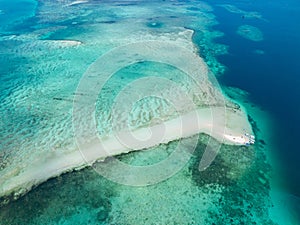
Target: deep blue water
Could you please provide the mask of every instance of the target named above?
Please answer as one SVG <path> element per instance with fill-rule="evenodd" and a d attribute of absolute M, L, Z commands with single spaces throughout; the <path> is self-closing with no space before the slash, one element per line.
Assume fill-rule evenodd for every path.
<path fill-rule="evenodd" d="M 271 132 L 278 149 L 271 149 L 278 158 L 289 189 L 289 195 L 296 210 L 300 209 L 299 200 L 293 196 L 300 196 L 300 174 L 299 170 L 300 154 L 299 140 L 300 114 L 300 93 L 298 88 L 300 84 L 300 67 L 299 63 L 300 37 L 300 28 L 299 24 L 300 18 L 300 2 L 291 0 L 285 1 L 281 0 L 276 2 L 270 1 L 252 1 L 240 0 L 233 2 L 227 2 L 219 0 L 215 1 L 207 1 L 212 5 L 219 24 L 212 29 L 221 30 L 225 35 L 215 41 L 229 46 L 229 54 L 219 57 L 219 59 L 227 68 L 226 73 L 218 78 L 224 86 L 233 86 L 249 92 L 251 102 L 270 113 L 275 120 L 276 130 Z M 15 0 L 11 2 L 0 0 L 0 8 L 5 14 L 0 15 L 0 25 L 1 35 L 29 33 L 38 26 L 69 26 L 69 28 L 41 37 L 41 39 L 63 39 L 74 36 L 74 33 L 82 33 L 86 32 L 83 27 L 71 24 L 77 20 L 73 19 L 62 21 L 57 20 L 51 24 L 38 24 L 36 18 L 31 18 L 35 11 L 36 2 L 32 0 Z M 29 205 L 28 210 L 32 213 L 32 217 L 38 217 L 34 207 L 40 208 L 39 201 L 45 204 L 44 214 L 50 218 L 47 205 L 51 204 L 63 203 L 62 208 L 67 208 L 64 202 L 69 200 L 69 205 L 80 204 L 83 198 L 88 202 L 92 199 L 100 198 L 99 203 L 110 201 L 112 193 L 108 193 L 104 200 L 102 195 L 94 197 L 91 187 L 96 187 L 95 183 L 84 188 L 92 194 L 87 198 L 84 193 L 76 193 L 77 200 L 74 196 L 62 194 L 54 199 L 56 190 L 62 189 L 60 179 L 45 182 L 44 187 L 51 187 L 51 182 L 55 183 L 56 189 L 41 188 L 29 194 L 27 199 L 20 202 L 14 203 L 7 208 L 7 212 L 16 212 L 24 220 L 28 215 L 25 205 Z M 260 28 L 264 36 L 264 40 L 260 42 L 255 42 L 244 38 L 236 33 L 238 27 L 247 24 Z M 217 4 L 233 4 L 244 11 L 257 11 L 261 13 L 265 20 L 254 18 L 243 18 L 241 14 L 233 14 Z M 1 61 L 0 72 L 0 78 L 4 74 L 11 76 L 9 71 L 14 69 L 19 64 L 26 63 L 26 57 L 20 58 L 11 57 L 14 61 L 7 59 Z M 81 173 L 75 173 L 74 177 L 70 174 L 65 176 L 73 177 L 65 182 L 65 192 L 69 192 L 70 187 L 83 188 L 84 182 L 76 180 L 76 176 L 81 176 Z M 224 207 L 227 211 L 232 203 L 231 198 L 237 196 L 242 188 L 238 185 L 237 189 L 228 189 L 227 201 Z M 0 101 L 12 92 L 1 87 Z M 27 114 L 20 110 L 22 115 L 18 117 L 25 121 L 31 116 L 26 110 Z M 158 22 L 154 27 L 152 23 L 147 23 L 147 27 L 162 28 L 164 24 Z M 32 202 L 33 208 L 27 203 L 28 199 L 34 199 L 39 203 Z M 258 182 L 255 191 L 264 192 Z M 111 189 L 107 181 L 103 183 L 107 191 Z M 251 178 L 247 178 L 246 188 L 251 184 Z M 255 54 L 254 50 L 261 50 L 265 54 Z M 16 115 L 9 111 L 10 121 Z M 144 200 L 148 198 L 142 192 L 140 199 Z M 190 7 L 189 10 L 194 11 L 200 10 L 196 7 Z M 115 20 L 106 21 L 112 24 L 119 19 L 116 16 Z M 26 82 L 32 82 L 30 78 L 25 77 Z M 0 50 L 5 48 L 8 46 L 0 46 Z M 161 188 L 165 194 L 166 187 Z M 23 214 L 19 212 L 18 208 L 23 210 Z M 84 20 L 78 24 L 85 24 Z M 152 191 L 153 197 L 157 193 Z M 9 60 L 11 65 L 6 65 Z M 234 217 L 240 217 L 237 213 Z M 184 194 L 179 196 L 185 198 Z M 85 215 L 87 218 L 92 215 Z M 63 196 L 63 201 L 59 197 Z M 258 203 L 256 207 L 261 207 Z M 21 21 L 26 18 L 25 22 Z"/>
<path fill-rule="evenodd" d="M 300 173 L 299 169 L 300 155 L 300 141 L 299 137 L 300 121 L 300 93 L 299 89 L 300 85 L 300 66 L 299 62 L 300 38 L 300 28 L 299 24 L 300 18 L 300 1 L 287 1 L 245 1 L 230 2 L 218 1 L 211 1 L 211 5 L 224 4 L 233 4 L 239 8 L 248 11 L 259 11 L 267 21 L 263 21 L 255 18 L 244 18 L 239 14 L 234 14 L 227 11 L 223 8 L 215 6 L 215 14 L 220 24 L 215 27 L 226 34 L 217 41 L 229 45 L 229 54 L 219 58 L 222 63 L 227 67 L 226 73 L 220 79 L 223 84 L 240 88 L 249 92 L 251 101 L 272 115 L 275 123 L 274 141 L 278 147 L 275 153 L 280 163 L 290 191 L 295 195 L 300 196 Z M 244 24 L 248 24 L 259 28 L 264 33 L 264 40 L 260 42 L 255 42 L 246 39 L 236 34 L 237 27 Z M 261 55 L 252 53 L 256 49 L 262 50 L 266 53 Z"/>

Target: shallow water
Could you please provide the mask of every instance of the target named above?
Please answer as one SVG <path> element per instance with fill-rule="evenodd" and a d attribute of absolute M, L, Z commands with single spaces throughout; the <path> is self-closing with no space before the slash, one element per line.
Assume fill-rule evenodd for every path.
<path fill-rule="evenodd" d="M 277 147 L 273 150 L 282 164 L 282 168 L 291 192 L 298 196 L 300 188 L 298 167 L 299 163 L 299 147 L 297 141 L 299 134 L 299 93 L 298 89 L 300 80 L 297 75 L 300 72 L 297 66 L 300 31 L 296 21 L 299 21 L 299 11 L 300 7 L 297 1 L 268 1 L 253 3 L 243 1 L 239 1 L 234 5 L 246 11 L 257 11 L 262 15 L 262 19 L 251 18 L 253 19 L 242 18 L 242 14 L 236 14 L 230 13 L 221 7 L 215 7 L 215 12 L 220 23 L 215 27 L 226 34 L 217 41 L 229 46 L 229 54 L 219 57 L 220 62 L 227 66 L 227 70 L 224 75 L 220 79 L 224 85 L 238 87 L 250 93 L 249 98 L 256 105 L 270 113 L 274 120 L 274 124 L 273 141 Z M 264 40 L 259 42 L 255 42 L 239 37 L 236 33 L 237 27 L 247 23 L 260 29 L 264 36 Z"/>
<path fill-rule="evenodd" d="M 202 173 L 198 172 L 198 163 L 206 144 L 199 144 L 192 159 L 181 171 L 171 178 L 156 185 L 144 187 L 134 187 L 118 185 L 103 178 L 89 168 L 81 171 L 70 173 L 48 181 L 18 200 L 4 207 L 1 212 L 2 221 L 8 224 L 18 224 L 24 222 L 31 224 L 44 224 L 50 222 L 60 224 L 80 224 L 105 224 L 109 223 L 116 224 L 152 224 L 158 221 L 163 224 L 177 223 L 188 224 L 194 223 L 203 224 L 221 223 L 225 221 L 229 223 L 238 224 L 244 222 L 271 223 L 267 210 L 271 203 L 268 199 L 269 184 L 264 180 L 269 173 L 270 167 L 259 157 L 255 155 L 253 149 L 242 147 L 229 148 L 225 145 L 221 150 L 221 152 L 208 170 Z M 131 153 L 118 157 L 123 161 L 133 165 L 137 163 L 141 165 L 153 164 L 158 156 L 170 152 L 176 143 L 172 143 L 148 150 L 135 153 Z M 207 142 L 207 136 L 201 136 L 202 143 Z M 257 177 L 261 177 L 262 182 L 257 182 Z M 14 213 L 17 208 L 17 214 Z"/>
<path fill-rule="evenodd" d="M 261 27 L 262 34 L 246 36 L 248 31 L 238 36 L 238 27 L 247 24 L 258 27 L 262 24 L 268 24 L 269 14 L 257 13 L 254 6 L 247 8 L 243 3 L 237 4 L 238 8 L 204 3 L 196 1 L 168 2 L 151 1 L 116 2 L 96 1 L 68 6 L 72 1 L 39 1 L 39 3 L 23 1 L 8 4 L 4 1 L 0 1 L 1 16 L 7 20 L 1 20 L 0 71 L 0 102 L 0 139 L 0 174 L 3 181 L 17 175 L 23 168 L 49 154 L 73 151 L 77 147 L 73 138 L 72 115 L 73 99 L 79 82 L 86 69 L 101 55 L 117 46 L 144 40 L 173 40 L 187 48 L 193 48 L 186 30 L 190 29 L 194 30 L 192 40 L 200 50 L 199 54 L 203 57 L 211 72 L 210 76 L 216 75 L 224 83 L 223 92 L 245 107 L 249 114 L 249 119 L 257 140 L 255 145 L 249 147 L 223 145 L 212 165 L 203 171 L 199 172 L 199 162 L 210 137 L 201 134 L 195 151 L 190 160 L 180 172 L 164 181 L 151 186 L 137 187 L 126 186 L 114 183 L 102 177 L 90 167 L 53 178 L 35 188 L 22 197 L 0 207 L 0 224 L 206 224 L 297 224 L 295 209 L 299 209 L 299 201 L 295 198 L 287 198 L 284 190 L 279 195 L 285 202 L 275 200 L 272 196 L 273 187 L 272 179 L 282 179 L 274 172 L 276 165 L 271 159 L 274 149 L 272 128 L 267 125 L 261 115 L 256 112 L 263 102 L 255 101 L 260 106 L 252 105 L 256 92 L 249 86 L 243 86 L 257 71 L 248 72 L 250 58 L 262 57 L 269 58 L 270 50 L 264 47 L 262 37 L 268 40 L 269 36 Z M 183 87 L 189 82 L 181 72 L 170 66 L 150 62 L 130 66 L 118 72 L 113 80 L 107 83 L 106 92 L 100 96 L 96 108 L 99 114 L 98 129 L 100 135 L 110 133 L 110 128 L 102 124 L 106 115 L 101 114 L 105 104 L 110 105 L 112 98 L 128 83 L 143 76 L 164 76 L 180 83 Z M 145 150 L 126 154 L 116 157 L 121 161 L 134 166 L 152 165 L 166 159 L 176 148 L 178 141 L 167 143 Z M 158 103 L 143 106 L 142 114 L 153 110 L 153 105 L 165 106 L 156 116 L 169 116 L 170 110 L 168 103 L 158 100 Z M 291 215 L 285 222 L 274 216 L 279 210 L 282 216 Z M 238 89 L 226 89 L 226 85 L 236 86 L 250 92 L 250 95 Z M 78 42 L 61 42 L 61 40 L 70 40 Z M 242 74 L 240 80 L 235 74 Z M 242 56 L 245 61 L 236 59 Z M 239 47 L 240 52 L 234 50 Z"/>

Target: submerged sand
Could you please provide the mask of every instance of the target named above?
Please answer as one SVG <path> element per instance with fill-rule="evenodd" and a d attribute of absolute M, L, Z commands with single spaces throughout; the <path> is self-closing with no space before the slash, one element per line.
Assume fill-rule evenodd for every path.
<path fill-rule="evenodd" d="M 167 143 L 171 141 L 192 136 L 199 133 L 205 133 L 210 135 L 220 141 L 226 144 L 243 145 L 250 140 L 243 134 L 246 132 L 252 133 L 251 128 L 245 116 L 244 112 L 236 112 L 231 109 L 224 111 L 224 108 L 213 108 L 215 109 L 204 108 L 186 114 L 161 124 L 151 127 L 138 129 L 132 132 L 136 137 L 143 139 L 147 139 L 148 135 L 148 128 L 154 132 L 158 132 L 164 128 L 164 136 L 159 142 L 150 140 L 136 143 L 131 143 L 131 148 L 124 146 L 117 137 L 117 135 L 90 142 L 84 149 L 76 150 L 68 154 L 51 153 L 46 156 L 41 160 L 34 162 L 28 167 L 15 176 L 3 182 L 0 192 L 0 196 L 4 196 L 15 192 L 15 198 L 26 192 L 32 187 L 50 178 L 75 169 L 79 169 L 88 166 L 98 160 L 104 160 L 106 157 L 143 149 L 155 146 L 162 143 Z M 211 110 L 216 110 L 218 113 L 218 117 L 211 118 Z M 123 135 L 129 135 L 131 132 L 123 132 Z M 182 126 L 182 121 L 185 121 L 185 126 Z M 100 140 L 101 146 L 99 144 Z"/>
<path fill-rule="evenodd" d="M 216 139 L 221 143 L 232 145 L 244 145 L 250 141 L 248 136 L 244 133 L 252 134 L 252 130 L 245 111 L 237 105 L 224 98 L 219 88 L 208 79 L 208 70 L 202 59 L 196 53 L 190 56 L 182 57 L 175 62 L 181 64 L 186 73 L 190 74 L 194 80 L 190 83 L 186 80 L 186 89 L 192 91 L 191 96 L 197 97 L 193 107 L 189 108 L 185 98 L 180 98 L 180 92 L 177 88 L 165 87 L 164 92 L 168 92 L 168 88 L 171 88 L 171 96 L 175 97 L 174 104 L 178 105 L 177 112 L 180 115 L 169 115 L 155 123 L 148 124 L 144 117 L 148 115 L 138 113 L 131 119 L 140 121 L 136 127 L 132 129 L 124 129 L 120 124 L 120 128 L 109 134 L 104 136 L 93 136 L 88 121 L 93 121 L 93 117 L 90 117 L 91 112 L 82 110 L 89 104 L 93 104 L 98 95 L 98 91 L 96 75 L 100 73 L 95 68 L 106 68 L 106 71 L 110 72 L 110 68 L 115 66 L 114 61 L 108 60 L 103 60 L 107 62 L 104 67 L 103 64 L 93 66 L 89 69 L 86 83 L 78 88 L 78 93 L 74 99 L 74 114 L 73 123 L 79 121 L 79 125 L 74 127 L 77 130 L 79 149 L 73 149 L 72 151 L 64 152 L 55 151 L 46 153 L 41 157 L 32 162 L 27 166 L 23 168 L 18 168 L 14 171 L 10 171 L 3 176 L 4 180 L 1 186 L 0 192 L 0 196 L 5 196 L 13 194 L 13 198 L 17 198 L 28 191 L 33 187 L 49 179 L 49 178 L 58 176 L 63 173 L 88 166 L 99 160 L 103 160 L 108 157 L 148 148 L 180 139 L 190 137 L 196 134 L 203 133 L 207 134 Z M 174 45 L 159 41 L 158 43 L 165 52 L 156 55 L 165 57 L 172 62 L 171 58 L 175 55 L 168 47 L 174 46 Z M 126 120 L 128 115 L 123 116 L 123 112 L 127 110 L 126 107 L 119 110 L 118 121 L 119 124 Z M 136 92 L 146 92 L 145 86 Z M 125 56 L 128 57 L 127 48 L 123 48 Z M 194 83 L 201 80 L 201 88 Z M 151 107 L 160 106 L 160 100 Z M 109 109 L 109 107 L 102 104 L 101 107 Z M 137 51 L 141 49 L 139 44 L 133 44 L 139 47 Z M 105 124 L 110 124 L 106 121 L 99 121 Z M 155 88 L 150 88 L 150 91 L 155 92 Z M 143 111 L 143 109 L 139 108 L 135 111 Z M 118 53 L 122 55 L 120 49 L 118 49 Z M 185 50 L 181 50 L 181 54 L 184 54 Z M 145 52 L 146 46 L 144 45 L 143 52 Z M 180 38 L 180 45 L 183 40 Z M 134 54 L 134 47 L 131 49 Z M 126 99 L 120 102 L 125 103 Z M 117 60 L 124 63 L 121 59 Z M 165 43 L 165 47 L 161 45 Z M 183 58 L 186 62 L 182 62 Z M 193 64 L 192 60 L 196 60 Z M 102 113 L 106 113 L 105 109 Z"/>
<path fill-rule="evenodd" d="M 200 74 L 194 78 L 201 83 L 201 90 L 194 83 L 189 84 L 183 80 L 182 85 L 196 101 L 194 109 L 186 107 L 182 104 L 182 110 L 178 111 L 179 115 L 174 114 L 168 115 L 157 123 L 153 124 L 140 123 L 131 131 L 121 129 L 97 139 L 83 136 L 86 141 L 85 145 L 79 149 L 74 147 L 75 140 L 70 138 L 71 130 L 69 118 L 70 106 L 67 102 L 72 102 L 72 95 L 66 91 L 65 98 L 52 97 L 52 92 L 64 97 L 59 88 L 62 82 L 64 87 L 67 85 L 65 81 L 56 83 L 46 91 L 44 85 L 40 95 L 34 92 L 38 87 L 32 90 L 30 99 L 32 103 L 28 108 L 34 108 L 34 103 L 39 102 L 42 97 L 43 103 L 38 110 L 49 113 L 49 119 L 40 123 L 47 123 L 47 129 L 42 130 L 43 134 L 38 137 L 42 147 L 33 144 L 36 140 L 26 143 L 30 148 L 24 148 L 20 150 L 26 157 L 7 165 L 1 172 L 0 197 L 9 196 L 16 198 L 26 193 L 33 187 L 53 177 L 58 176 L 63 173 L 88 166 L 98 160 L 103 160 L 107 157 L 147 148 L 179 139 L 192 136 L 199 133 L 205 133 L 226 144 L 244 145 L 248 140 L 244 133 L 253 134 L 245 111 L 228 100 L 224 101 L 222 92 L 208 77 L 208 69 L 205 65 L 199 69 Z M 19 50 L 30 59 L 44 58 L 49 51 L 33 51 L 33 49 L 42 47 L 46 50 L 51 49 L 50 53 L 56 51 L 50 58 L 54 59 L 59 53 L 68 58 L 67 51 L 71 51 L 75 56 L 79 52 L 87 52 L 93 56 L 88 50 L 97 48 L 97 55 L 105 53 L 114 47 L 145 40 L 165 42 L 171 42 L 196 54 L 198 50 L 192 43 L 193 31 L 178 27 L 173 27 L 169 30 L 156 34 L 146 29 L 143 24 L 126 23 L 126 30 L 123 24 L 105 24 L 102 23 L 88 27 L 101 36 L 93 35 L 84 38 L 79 34 L 73 38 L 81 41 L 47 41 L 27 40 L 20 44 Z M 51 61 L 43 60 L 41 67 L 37 71 L 31 70 L 33 74 L 42 75 L 58 70 L 57 61 Z M 132 134 L 143 141 L 134 142 L 126 146 L 117 137 L 120 133 L 124 136 Z M 150 130 L 153 134 L 164 132 L 160 139 L 148 139 Z M 169 90 L 179 102 L 183 103 L 179 92 Z M 43 151 L 39 148 L 47 148 L 50 141 L 54 149 Z M 33 150 L 32 156 L 25 151 L 36 146 L 38 151 Z M 70 80 L 74 80 L 74 74 L 68 74 L 68 66 L 64 70 L 69 76 Z M 168 56 L 176 55 L 176 52 L 165 49 Z M 103 115 L 107 117 L 107 106 L 103 104 Z M 55 77 L 48 76 L 47 81 L 52 84 Z M 184 65 L 190 62 L 186 59 L 178 62 Z M 21 93 L 18 99 L 23 99 L 22 90 L 13 94 Z M 198 55 L 194 54 L 195 58 L 205 63 Z M 207 102 L 200 101 L 205 94 Z M 57 48 L 57 46 L 66 46 L 69 48 Z M 49 139 L 41 141 L 41 136 Z M 85 119 L 83 113 L 80 118 Z M 139 119 L 144 122 L 144 117 Z M 82 59 L 80 54 L 78 61 Z M 53 123 L 52 118 L 56 118 Z M 62 99 L 66 101 L 57 101 Z M 48 45 L 55 46 L 52 48 Z"/>

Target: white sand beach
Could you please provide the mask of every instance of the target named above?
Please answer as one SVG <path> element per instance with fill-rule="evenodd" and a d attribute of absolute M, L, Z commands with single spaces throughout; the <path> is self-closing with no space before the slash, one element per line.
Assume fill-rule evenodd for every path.
<path fill-rule="evenodd" d="M 79 1 L 74 1 L 66 5 L 67 6 L 79 5 L 80 4 L 87 3 L 90 1 L 84 0 L 77 0 Z"/>
<path fill-rule="evenodd" d="M 1 173 L 2 182 L 0 186 L 0 197 L 12 195 L 15 199 L 29 191 L 34 187 L 48 180 L 61 174 L 88 166 L 98 160 L 103 160 L 107 157 L 138 150 L 140 150 L 183 138 L 192 136 L 199 133 L 206 133 L 222 143 L 237 145 L 244 145 L 248 141 L 246 137 L 240 138 L 245 132 L 252 134 L 251 126 L 248 121 L 246 112 L 229 101 L 224 99 L 219 87 L 208 78 L 208 68 L 204 62 L 197 53 L 197 49 L 191 41 L 193 32 L 189 30 L 179 29 L 175 32 L 157 36 L 147 32 L 139 33 L 129 31 L 127 38 L 117 36 L 111 41 L 111 32 L 115 32 L 117 24 L 112 28 L 108 27 L 109 31 L 104 33 L 104 37 L 93 36 L 89 39 L 84 41 L 85 45 L 94 47 L 99 45 L 104 54 L 102 42 L 109 43 L 104 49 L 108 50 L 117 45 L 132 43 L 129 47 L 119 48 L 114 51 L 118 53 L 106 56 L 110 59 L 90 68 L 85 85 L 78 91 L 74 101 L 79 100 L 77 119 L 83 122 L 83 128 L 79 129 L 82 134 L 81 138 L 86 141 L 80 150 L 74 146 L 75 139 L 71 137 L 72 126 L 66 125 L 65 115 L 71 114 L 68 110 L 73 107 L 69 102 L 55 100 L 61 98 L 46 98 L 48 104 L 43 103 L 44 111 L 49 112 L 55 111 L 57 116 L 61 121 L 56 121 L 53 127 L 49 126 L 49 130 L 44 134 L 52 140 L 60 139 L 48 152 L 41 149 L 35 153 L 34 157 L 27 157 L 15 166 L 9 163 Z M 157 123 L 152 125 L 147 124 L 145 117 L 138 117 L 140 112 L 154 110 L 150 108 L 139 108 L 136 119 L 142 122 L 130 132 L 126 129 L 116 130 L 116 133 L 110 133 L 97 139 L 93 138 L 85 130 L 89 131 L 90 126 L 86 127 L 86 121 L 90 121 L 86 113 L 81 111 L 81 103 L 93 106 L 101 88 L 97 86 L 99 82 L 97 71 L 115 72 L 114 67 L 122 68 L 131 63 L 137 56 L 146 60 L 160 62 L 182 68 L 183 72 L 191 76 L 186 80 L 179 78 L 180 86 L 193 101 L 196 107 L 189 107 L 178 85 L 174 88 L 166 83 L 167 88 L 157 85 L 154 89 L 148 87 L 148 91 L 158 93 L 163 92 L 160 96 L 167 99 L 172 97 L 178 106 L 177 114 L 167 114 Z M 109 105 L 105 105 L 105 102 L 100 102 L 104 114 L 108 119 L 102 119 L 103 125 L 109 124 Z M 48 49 L 56 49 L 57 45 L 69 46 L 81 44 L 78 42 L 60 41 L 51 42 L 54 46 Z M 61 133 L 67 132 L 71 138 L 65 140 L 65 145 L 61 144 Z M 21 49 L 28 50 L 32 48 L 32 44 L 23 44 Z M 136 88 L 135 93 L 142 93 L 148 85 L 144 85 L 141 89 Z M 64 111 L 63 117 L 59 107 L 53 107 L 54 104 L 60 104 Z M 122 110 L 117 116 L 119 121 L 124 119 Z M 140 41 L 149 40 L 148 46 Z M 120 136 L 124 138 L 126 143 L 119 141 Z M 159 113 L 153 118 L 161 118 Z M 59 125 L 59 133 L 54 129 Z M 105 25 L 101 24 L 99 29 L 103 29 Z M 46 68 L 52 68 L 52 65 L 46 65 Z M 83 40 L 79 37 L 73 38 L 77 40 Z M 155 106 L 161 106 L 159 101 Z M 157 51 L 153 51 L 153 44 Z M 178 52 L 180 57 L 173 53 Z M 131 134 L 137 138 L 132 139 Z M 58 90 L 55 85 L 53 90 Z M 105 33 L 110 34 L 107 38 Z M 151 138 L 147 139 L 152 132 Z M 48 145 L 42 144 L 43 148 Z M 32 144 L 28 143 L 30 149 Z M 67 120 L 71 125 L 72 121 Z M 102 70 L 97 70 L 98 66 Z"/>
<path fill-rule="evenodd" d="M 250 140 L 243 135 L 245 131 L 252 134 L 252 131 L 244 112 L 240 111 L 232 111 L 230 108 L 225 111 L 223 107 L 216 107 L 214 108 L 205 108 L 190 112 L 177 118 L 167 121 L 161 124 L 150 127 L 138 129 L 132 132 L 122 132 L 123 138 L 132 134 L 137 138 L 135 142 L 129 142 L 125 144 L 120 142 L 116 136 L 120 134 L 93 141 L 87 144 L 84 149 L 76 150 L 67 154 L 60 154 L 56 152 L 47 155 L 41 160 L 34 162 L 28 167 L 24 168 L 20 173 L 15 176 L 5 179 L 1 186 L 0 192 L 0 196 L 4 196 L 15 192 L 16 199 L 21 194 L 25 193 L 34 186 L 45 181 L 50 178 L 75 169 L 79 169 L 88 166 L 98 160 L 103 160 L 107 157 L 142 149 L 147 148 L 182 138 L 188 137 L 200 133 L 205 133 L 210 135 L 220 141 L 226 144 L 237 145 L 243 145 Z M 147 139 L 150 129 L 152 132 L 153 136 L 163 130 L 163 135 L 159 140 L 155 139 Z M 211 118 L 211 110 L 216 110 L 218 117 Z"/>

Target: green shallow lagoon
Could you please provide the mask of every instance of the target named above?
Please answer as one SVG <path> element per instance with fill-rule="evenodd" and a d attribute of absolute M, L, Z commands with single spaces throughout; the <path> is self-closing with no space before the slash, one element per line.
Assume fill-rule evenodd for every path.
<path fill-rule="evenodd" d="M 52 154 L 68 153 L 77 149 L 72 126 L 72 113 L 73 101 L 79 81 L 89 66 L 103 54 L 118 46 L 139 41 L 174 41 L 186 48 L 194 48 L 205 61 L 210 70 L 209 76 L 222 76 L 226 68 L 217 60 L 217 56 L 228 53 L 228 46 L 217 42 L 224 34 L 215 28 L 218 23 L 213 8 L 209 4 L 198 1 L 91 1 L 70 5 L 73 1 L 57 1 L 43 0 L 28 4 L 24 1 L 11 3 L 19 13 L 15 15 L 2 6 L 6 4 L 3 0 L 0 3 L 0 16 L 8 20 L 0 26 L 0 93 L 0 139 L 0 175 L 1 179 L 0 188 L 12 177 L 16 176 L 33 163 L 39 161 Z M 237 102 L 249 112 L 248 118 L 256 137 L 255 145 L 248 146 L 237 146 L 223 145 L 211 165 L 205 171 L 199 171 L 199 163 L 210 137 L 204 134 L 199 134 L 199 140 L 190 160 L 177 174 L 159 183 L 143 187 L 126 186 L 112 182 L 101 176 L 91 167 L 69 172 L 48 180 L 30 190 L 23 189 L 25 195 L 14 200 L 12 196 L 1 198 L 0 225 L 27 224 L 274 224 L 297 224 L 294 215 L 287 216 L 290 210 L 289 203 L 285 204 L 273 198 L 274 184 L 272 179 L 280 179 L 275 170 L 276 164 L 272 159 L 272 145 L 268 136 L 272 129 L 260 114 L 255 112 L 260 110 L 250 102 L 246 93 L 240 90 L 222 87 L 227 96 Z M 149 62 L 129 66 L 119 71 L 106 85 L 104 95 L 100 95 L 96 107 L 96 113 L 106 112 L 105 104 L 111 105 L 112 100 L 125 85 L 135 79 L 145 76 L 162 76 L 175 81 L 183 86 L 190 81 L 185 79 L 183 73 L 169 65 Z M 179 140 L 140 151 L 120 155 L 115 157 L 126 164 L 137 166 L 153 165 L 169 157 L 177 146 Z M 111 131 L 104 125 L 107 120 L 100 117 L 97 125 L 99 134 L 104 135 Z M 259 17 L 256 13 L 249 14 L 227 6 L 230 10 L 247 15 L 248 18 Z M 25 3 L 29 8 L 18 9 Z M 192 151 L 187 144 L 185 151 Z M 94 167 L 103 164 L 99 161 Z"/>
<path fill-rule="evenodd" d="M 269 185 L 270 165 L 266 163 L 264 154 L 260 152 L 264 149 L 262 143 L 256 152 L 254 148 L 223 146 L 213 164 L 205 172 L 199 172 L 198 168 L 199 160 L 203 153 L 208 136 L 200 135 L 201 141 L 189 163 L 177 174 L 164 182 L 145 187 L 133 187 L 116 184 L 100 176 L 92 169 L 87 169 L 66 174 L 50 180 L 33 190 L 23 197 L 2 208 L 1 213 L 1 221 L 5 224 L 18 224 L 22 223 L 31 224 L 157 224 L 221 224 L 225 221 L 231 224 L 251 223 L 264 224 L 273 224 L 268 214 L 268 209 L 272 204 L 269 197 Z M 173 142 L 152 149 L 123 155 L 118 157 L 122 161 L 132 164 L 146 165 L 155 162 L 159 155 L 172 151 L 177 142 Z"/>

